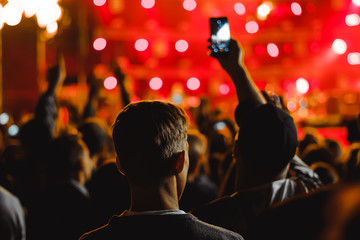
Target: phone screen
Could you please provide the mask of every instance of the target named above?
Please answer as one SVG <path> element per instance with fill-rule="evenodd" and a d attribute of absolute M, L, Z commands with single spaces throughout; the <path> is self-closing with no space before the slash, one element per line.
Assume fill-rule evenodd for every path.
<path fill-rule="evenodd" d="M 222 17 L 218 18 L 210 18 L 210 22 L 211 42 L 211 48 L 213 53 L 218 54 L 225 54 L 230 51 L 229 50 L 230 39 L 231 39 L 230 33 L 230 29 L 227 17 Z"/>

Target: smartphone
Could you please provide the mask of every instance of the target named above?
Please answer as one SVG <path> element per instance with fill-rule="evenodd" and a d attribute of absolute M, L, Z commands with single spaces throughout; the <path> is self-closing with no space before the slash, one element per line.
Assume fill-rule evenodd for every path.
<path fill-rule="evenodd" d="M 230 39 L 231 39 L 230 33 L 230 29 L 227 17 L 220 17 L 218 18 L 210 18 L 211 47 L 212 53 L 216 55 L 220 55 L 225 54 L 229 52 Z"/>

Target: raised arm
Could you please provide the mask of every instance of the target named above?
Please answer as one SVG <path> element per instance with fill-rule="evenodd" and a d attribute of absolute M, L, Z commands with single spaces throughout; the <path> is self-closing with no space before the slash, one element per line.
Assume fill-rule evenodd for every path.
<path fill-rule="evenodd" d="M 124 107 L 130 103 L 130 99 L 129 94 L 126 89 L 124 84 L 125 78 L 125 76 L 120 67 L 117 63 L 113 63 L 112 65 L 113 71 L 119 83 L 119 84 L 121 91 L 121 95 L 123 104 L 123 108 Z"/>
<path fill-rule="evenodd" d="M 215 56 L 211 54 L 211 56 L 217 58 L 223 69 L 228 73 L 232 80 L 235 86 L 238 100 L 239 104 L 245 101 L 249 100 L 254 102 L 258 102 L 258 104 L 265 104 L 266 102 L 265 100 L 248 73 L 243 60 L 243 52 L 241 48 L 235 39 L 231 39 L 230 46 L 230 52 L 226 55 L 219 56 Z"/>
<path fill-rule="evenodd" d="M 66 71 L 64 58 L 61 54 L 58 58 L 58 63 L 52 67 L 48 68 L 47 75 L 48 87 L 46 91 L 41 95 L 37 104 L 35 112 L 35 119 L 43 123 L 48 129 L 52 136 L 54 135 L 55 131 L 55 122 L 57 114 L 56 97 L 59 93 L 61 89 L 63 83 L 66 77 Z"/>

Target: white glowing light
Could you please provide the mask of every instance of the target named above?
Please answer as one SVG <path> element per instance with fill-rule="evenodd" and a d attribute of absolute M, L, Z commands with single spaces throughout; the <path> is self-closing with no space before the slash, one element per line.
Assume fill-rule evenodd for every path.
<path fill-rule="evenodd" d="M 302 14 L 302 9 L 301 5 L 297 2 L 292 2 L 291 5 L 291 11 L 292 11 L 294 15 L 299 16 Z"/>
<path fill-rule="evenodd" d="M 259 24 L 258 26 L 257 22 L 253 21 L 250 21 L 245 24 L 245 28 L 248 33 L 253 34 L 259 31 Z"/>
<path fill-rule="evenodd" d="M 265 20 L 270 13 L 273 8 L 273 7 L 272 3 L 268 2 L 266 2 L 262 4 L 257 8 L 257 15 L 260 20 Z"/>
<path fill-rule="evenodd" d="M 274 57 L 274 58 L 279 56 L 279 50 L 276 44 L 273 43 L 269 43 L 267 46 L 267 50 L 269 55 L 272 57 Z"/>
<path fill-rule="evenodd" d="M 10 2 L 6 4 L 2 10 L 2 18 L 5 23 L 11 26 L 14 26 L 20 23 L 22 15 L 22 11 L 16 3 L 17 2 Z"/>
<path fill-rule="evenodd" d="M 183 5 L 184 9 L 188 11 L 192 11 L 196 8 L 197 4 L 195 0 L 184 0 Z"/>
<path fill-rule="evenodd" d="M 198 78 L 193 77 L 189 79 L 188 78 L 187 84 L 186 84 L 188 88 L 188 89 L 193 90 L 197 90 L 200 86 L 200 82 Z"/>
<path fill-rule="evenodd" d="M 17 135 L 19 131 L 19 127 L 16 125 L 15 124 L 11 125 L 8 129 L 8 134 L 11 136 L 15 136 Z"/>
<path fill-rule="evenodd" d="M 352 52 L 354 53 L 349 53 L 347 59 L 349 64 L 352 65 L 360 65 L 360 53 L 358 52 Z"/>
<path fill-rule="evenodd" d="M 8 123 L 10 118 L 8 114 L 4 112 L 5 113 L 0 114 L 0 124 L 2 125 L 6 125 Z"/>
<path fill-rule="evenodd" d="M 155 77 L 151 79 L 149 83 L 150 88 L 153 90 L 158 90 L 162 87 L 163 83 L 162 79 L 158 77 Z"/>
<path fill-rule="evenodd" d="M 307 80 L 303 78 L 300 78 L 296 80 L 296 88 L 298 92 L 302 94 L 306 94 L 309 90 L 309 84 Z"/>
<path fill-rule="evenodd" d="M 360 0 L 352 0 L 353 4 L 357 6 L 360 6 Z"/>
<path fill-rule="evenodd" d="M 334 40 L 334 41 L 332 45 L 333 51 L 337 54 L 341 55 L 345 53 L 347 49 L 347 45 L 345 41 L 341 39 L 338 39 Z"/>
<path fill-rule="evenodd" d="M 59 5 L 55 4 L 52 4 L 54 3 L 50 1 L 50 2 L 43 3 L 38 9 L 36 14 L 38 23 L 40 27 L 44 27 L 49 24 L 61 18 L 62 12 L 62 11 Z"/>
<path fill-rule="evenodd" d="M 56 21 L 54 22 L 53 22 L 49 24 L 46 26 L 46 30 L 48 34 L 56 34 L 56 33 L 58 29 L 58 25 Z"/>
<path fill-rule="evenodd" d="M 234 4 L 234 8 L 235 12 L 239 15 L 244 15 L 246 13 L 246 9 L 244 5 L 245 4 L 243 4 L 239 2 L 238 2 Z"/>
<path fill-rule="evenodd" d="M 345 19 L 346 25 L 352 27 L 352 26 L 356 26 L 360 24 L 360 18 L 358 14 L 351 14 L 347 15 Z"/>

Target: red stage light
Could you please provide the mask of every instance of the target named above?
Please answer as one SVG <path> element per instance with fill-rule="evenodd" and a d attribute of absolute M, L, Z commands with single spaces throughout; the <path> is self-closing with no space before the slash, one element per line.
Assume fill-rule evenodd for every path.
<path fill-rule="evenodd" d="M 291 11 L 292 11 L 294 15 L 299 16 L 302 14 L 302 9 L 301 5 L 297 2 L 292 2 L 291 5 Z"/>
<path fill-rule="evenodd" d="M 251 22 L 247 22 L 245 26 L 246 31 L 251 34 L 253 34 L 257 32 L 258 32 L 259 28 L 259 27 L 258 23 L 254 21 L 249 21 Z"/>
<path fill-rule="evenodd" d="M 103 6 L 106 2 L 106 0 L 93 0 L 94 5 L 99 6 Z"/>
<path fill-rule="evenodd" d="M 360 65 L 360 53 L 358 52 L 352 52 L 354 53 L 349 53 L 347 59 L 349 64 L 352 65 Z"/>
<path fill-rule="evenodd" d="M 356 26 L 360 24 L 360 18 L 358 14 L 351 14 L 347 15 L 345 19 L 346 25 L 352 27 L 352 26 Z"/>
<path fill-rule="evenodd" d="M 197 5 L 197 4 L 195 0 L 184 0 L 183 5 L 184 9 L 188 11 L 191 11 L 195 9 Z"/>
<path fill-rule="evenodd" d="M 266 52 L 266 50 L 264 46 L 262 45 L 256 45 L 254 51 L 255 49 L 255 53 L 259 55 L 264 55 Z"/>
<path fill-rule="evenodd" d="M 117 80 L 114 76 L 111 76 L 107 77 L 104 81 L 103 86 L 104 84 L 105 89 L 110 90 L 114 89 L 117 85 Z"/>
<path fill-rule="evenodd" d="M 287 54 L 291 54 L 293 50 L 293 48 L 291 44 L 287 43 L 283 45 L 283 51 Z"/>
<path fill-rule="evenodd" d="M 315 42 L 312 42 L 310 45 L 310 50 L 313 52 L 318 52 L 320 49 L 319 43 Z"/>
<path fill-rule="evenodd" d="M 192 90 L 196 90 L 200 87 L 200 83 L 199 79 L 198 79 L 194 77 L 193 77 L 189 79 L 188 78 L 187 84 L 186 84 L 188 88 L 188 89 Z"/>
<path fill-rule="evenodd" d="M 276 44 L 273 43 L 269 43 L 267 46 L 267 50 L 269 55 L 272 57 L 274 57 L 274 58 L 279 56 L 279 50 Z"/>
<path fill-rule="evenodd" d="M 144 51 L 148 48 L 149 44 L 147 40 L 145 39 L 139 39 L 135 42 L 135 46 L 134 44 L 136 50 L 139 51 Z"/>
<path fill-rule="evenodd" d="M 236 14 L 240 15 L 244 15 L 246 13 L 246 9 L 244 5 L 242 3 L 238 2 L 234 4 L 234 9 L 236 13 Z"/>
<path fill-rule="evenodd" d="M 222 84 L 219 86 L 219 90 L 220 94 L 225 95 L 229 94 L 230 90 L 230 88 L 228 84 Z"/>
<path fill-rule="evenodd" d="M 179 52 L 184 52 L 188 49 L 189 45 L 187 41 L 185 40 L 178 40 L 175 45 L 175 49 Z"/>
<path fill-rule="evenodd" d="M 155 3 L 155 0 L 142 0 L 141 3 L 142 7 L 147 8 L 145 9 L 149 9 L 153 7 L 154 7 Z"/>
<path fill-rule="evenodd" d="M 163 83 L 162 79 L 158 77 L 154 77 L 150 80 L 149 85 L 152 90 L 158 90 L 162 87 Z"/>
<path fill-rule="evenodd" d="M 94 40 L 93 44 L 93 48 L 98 51 L 101 51 L 106 47 L 107 43 L 106 39 L 102 38 L 98 38 Z"/>
<path fill-rule="evenodd" d="M 345 41 L 341 39 L 338 39 L 334 40 L 334 41 L 332 45 L 333 51 L 337 54 L 341 55 L 345 53 L 347 49 L 347 45 Z"/>

